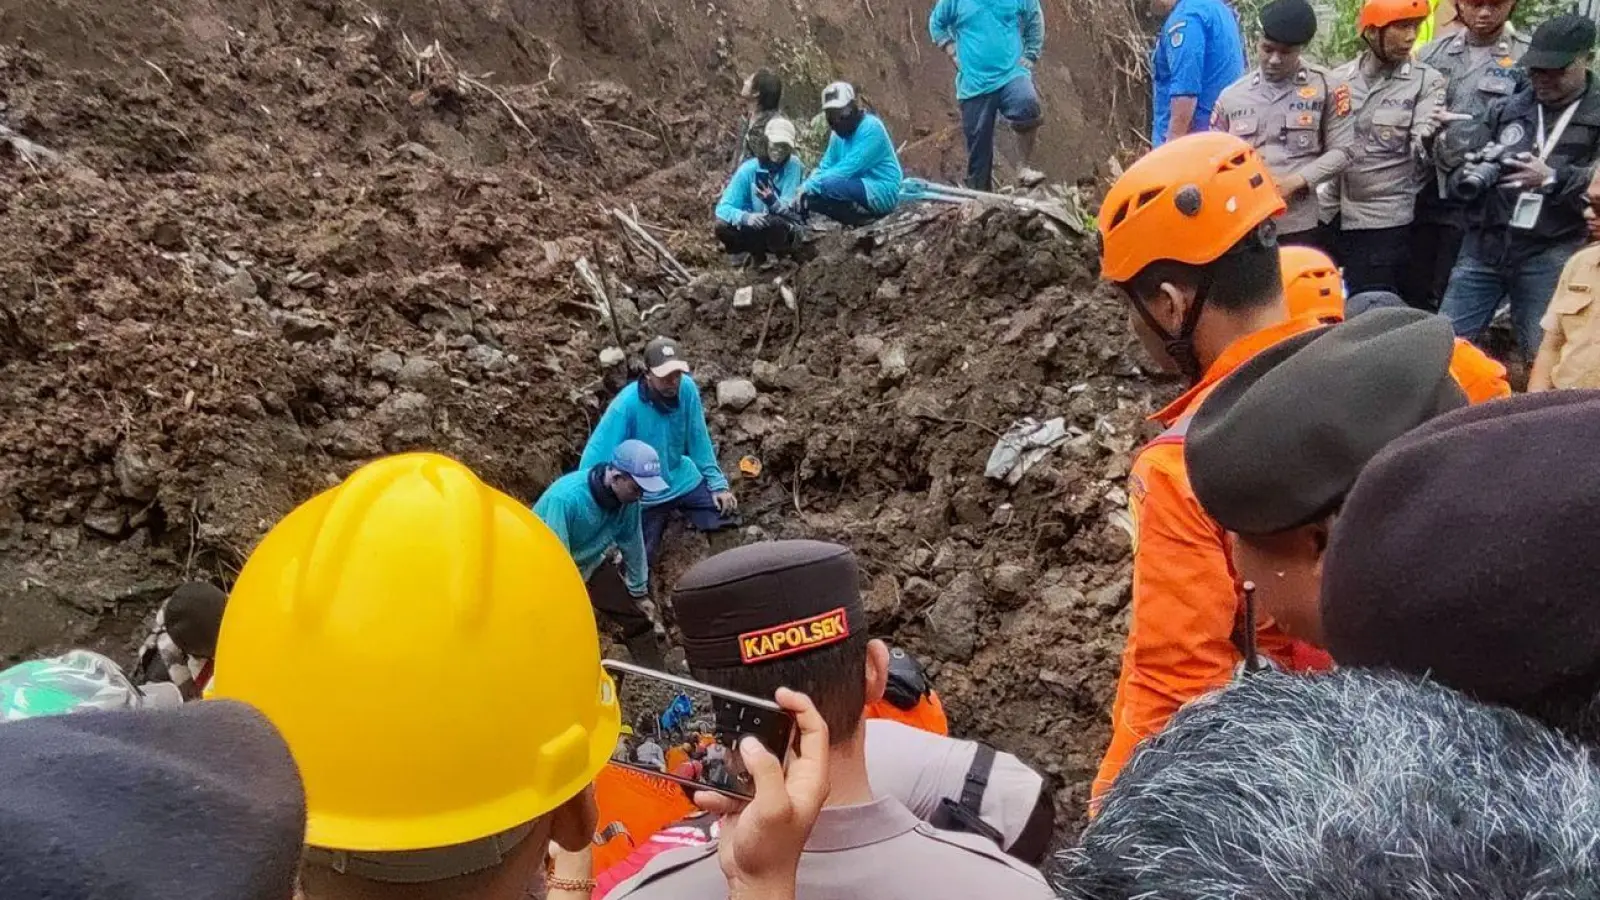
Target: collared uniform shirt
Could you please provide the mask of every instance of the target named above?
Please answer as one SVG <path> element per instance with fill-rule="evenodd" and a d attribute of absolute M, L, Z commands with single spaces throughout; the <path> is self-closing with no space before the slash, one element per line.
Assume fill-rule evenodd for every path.
<path fill-rule="evenodd" d="M 1415 197 L 1424 182 L 1425 171 L 1416 148 L 1432 135 L 1431 114 L 1445 102 L 1445 78 L 1440 72 L 1422 63 L 1409 60 L 1388 71 L 1381 71 L 1369 52 L 1333 71 L 1336 88 L 1335 105 L 1352 113 L 1339 118 L 1335 144 L 1347 147 L 1352 157 L 1329 196 L 1336 208 L 1324 213 L 1338 212 L 1343 230 L 1368 230 L 1410 225 L 1414 219 Z"/>
<path fill-rule="evenodd" d="M 1340 173 L 1351 159 L 1349 153 L 1333 141 L 1339 110 L 1334 103 L 1335 90 L 1329 71 L 1305 62 L 1296 74 L 1280 83 L 1268 80 L 1259 69 L 1238 80 L 1222 92 L 1213 111 L 1212 127 L 1238 136 L 1256 148 L 1276 180 L 1297 173 L 1306 179 L 1309 189 L 1287 199 L 1288 208 L 1279 221 L 1280 233 L 1293 234 L 1315 228 L 1318 216 L 1315 187 Z"/>
<path fill-rule="evenodd" d="M 929 821 L 938 811 L 942 800 L 959 801 L 979 747 L 976 742 L 942 736 L 891 720 L 867 720 L 867 775 L 875 791 L 900 799 L 915 816 Z M 1013 847 L 1028 823 L 1046 786 L 1043 777 L 1011 753 L 997 752 L 981 802 L 978 817 L 1001 833 L 1005 850 Z"/>
<path fill-rule="evenodd" d="M 1438 70 L 1447 80 L 1445 103 L 1449 111 L 1471 116 L 1480 122 L 1491 104 L 1509 97 L 1527 81 L 1526 72 L 1517 64 L 1530 45 L 1527 38 L 1508 24 L 1500 40 L 1486 45 L 1476 45 L 1470 42 L 1465 32 L 1459 32 L 1436 40 L 1422 47 L 1417 54 L 1418 60 Z M 1433 184 L 1432 199 L 1449 200 L 1443 172 L 1438 172 Z"/>
<path fill-rule="evenodd" d="M 1179 0 L 1165 21 L 1152 57 L 1153 79 L 1153 112 L 1152 141 L 1157 147 L 1168 140 L 1171 100 L 1176 97 L 1195 97 L 1196 105 L 1191 130 L 1203 131 L 1209 127 L 1215 102 L 1222 92 L 1243 74 L 1246 66 L 1242 39 L 1236 14 L 1224 0 Z"/>
<path fill-rule="evenodd" d="M 887 797 L 863 805 L 823 808 L 800 859 L 796 896 L 801 900 L 865 897 L 881 900 L 962 900 L 990 897 L 1012 900 L 1053 900 L 1054 894 L 1037 870 L 1011 858 L 985 837 L 940 830 L 920 820 L 898 801 Z M 717 841 L 700 846 L 668 851 L 652 858 L 643 870 L 607 895 L 608 900 L 727 900 L 728 886 L 717 859 Z"/>
<path fill-rule="evenodd" d="M 1559 334 L 1563 341 L 1551 374 L 1552 384 L 1559 389 L 1600 389 L 1600 303 L 1596 302 L 1600 289 L 1600 245 L 1590 245 L 1574 254 L 1565 266 L 1558 286 L 1541 324 L 1547 334 Z"/>

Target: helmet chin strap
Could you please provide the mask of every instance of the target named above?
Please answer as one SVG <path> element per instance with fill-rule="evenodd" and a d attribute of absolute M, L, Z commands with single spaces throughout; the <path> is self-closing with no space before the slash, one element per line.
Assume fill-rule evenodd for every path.
<path fill-rule="evenodd" d="M 1193 337 L 1211 287 L 1210 279 L 1206 278 L 1196 285 L 1193 301 L 1186 311 L 1177 334 L 1170 333 L 1156 320 L 1142 299 L 1131 297 L 1133 307 L 1153 333 L 1162 341 L 1164 350 L 1174 362 L 1183 376 L 1191 385 L 1198 384 L 1203 374 L 1203 369 L 1195 348 Z"/>

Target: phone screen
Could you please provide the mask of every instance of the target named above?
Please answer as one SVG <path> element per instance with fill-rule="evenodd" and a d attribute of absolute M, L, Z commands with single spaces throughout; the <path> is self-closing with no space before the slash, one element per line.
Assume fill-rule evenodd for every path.
<path fill-rule="evenodd" d="M 754 736 L 779 759 L 785 759 L 796 729 L 792 717 L 772 702 L 705 685 L 689 679 L 608 660 L 603 664 L 617 683 L 624 728 L 611 764 L 665 777 L 692 789 L 709 790 L 746 799 L 752 798 L 754 787 L 736 747 L 744 735 Z"/>

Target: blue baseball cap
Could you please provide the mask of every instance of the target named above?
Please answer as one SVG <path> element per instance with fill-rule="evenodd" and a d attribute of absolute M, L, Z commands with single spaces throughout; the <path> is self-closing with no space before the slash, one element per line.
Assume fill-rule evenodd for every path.
<path fill-rule="evenodd" d="M 630 439 L 619 444 L 614 452 L 611 462 L 613 467 L 633 478 L 647 494 L 655 494 L 663 492 L 669 488 L 669 484 L 661 475 L 662 469 L 659 456 L 653 447 L 642 441 Z"/>

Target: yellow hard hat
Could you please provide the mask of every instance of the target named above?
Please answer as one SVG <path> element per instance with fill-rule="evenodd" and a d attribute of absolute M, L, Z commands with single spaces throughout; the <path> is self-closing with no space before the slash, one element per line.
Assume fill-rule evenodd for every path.
<path fill-rule="evenodd" d="M 486 485 L 464 466 L 443 456 L 417 453 L 377 460 L 296 509 L 270 531 L 241 571 L 225 614 L 216 657 L 213 696 L 243 700 L 262 710 L 283 734 L 304 777 L 308 806 L 308 845 L 352 851 L 403 851 L 449 846 L 502 832 L 551 811 L 586 787 L 615 750 L 621 724 L 614 686 L 601 667 L 597 630 L 583 580 L 560 540 L 524 505 Z"/>

